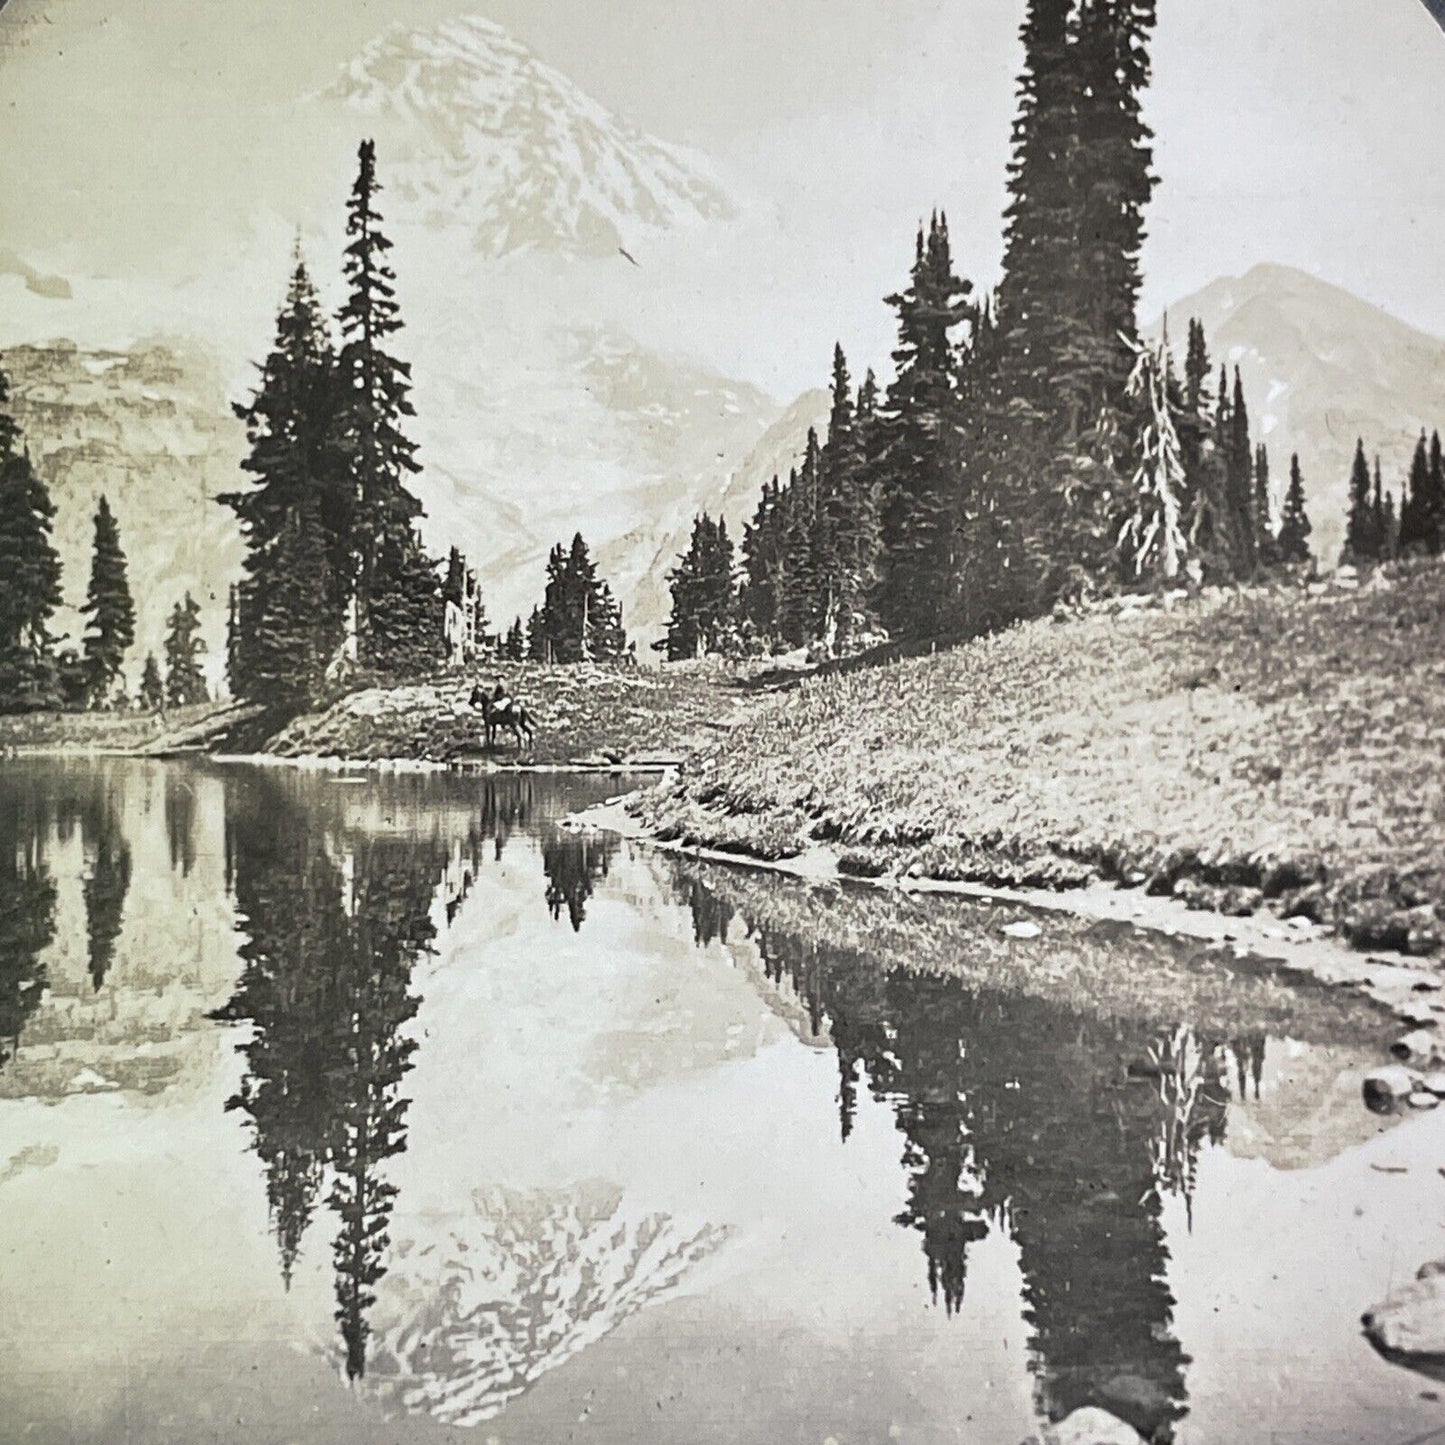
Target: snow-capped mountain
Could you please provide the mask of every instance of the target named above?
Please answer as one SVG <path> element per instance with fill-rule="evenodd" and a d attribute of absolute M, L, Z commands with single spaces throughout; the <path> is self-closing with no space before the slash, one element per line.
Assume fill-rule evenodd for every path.
<path fill-rule="evenodd" d="M 471 14 L 421 31 L 394 26 L 366 47 L 316 99 L 334 103 L 399 137 L 401 146 L 390 165 L 390 190 L 426 225 L 467 227 L 478 250 L 492 257 L 534 248 L 591 256 L 613 256 L 641 231 L 730 217 L 733 207 L 696 157 L 646 135 L 629 122 L 613 114 L 491 21 Z"/>
<path fill-rule="evenodd" d="M 1421 428 L 1445 428 L 1445 340 L 1424 334 L 1341 288 L 1284 265 L 1258 265 L 1243 276 L 1221 278 L 1169 308 L 1171 338 L 1181 354 L 1188 316 L 1202 319 L 1214 365 L 1239 366 L 1251 417 L 1252 436 L 1269 447 L 1272 480 L 1278 489 L 1287 483 L 1290 454 L 1298 451 L 1309 502 L 1315 554 L 1328 566 L 1336 561 L 1343 538 L 1350 467 L 1357 438 L 1363 438 L 1368 454 L 1381 457 L 1385 486 L 1398 497 Z"/>

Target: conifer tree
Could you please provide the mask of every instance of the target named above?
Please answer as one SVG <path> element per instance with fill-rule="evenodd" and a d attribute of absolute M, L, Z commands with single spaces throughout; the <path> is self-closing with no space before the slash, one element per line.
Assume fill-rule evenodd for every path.
<path fill-rule="evenodd" d="M 745 525 L 742 546 L 744 578 L 740 605 L 743 616 L 754 634 L 770 643 L 778 638 L 779 587 L 783 566 L 783 538 L 785 530 L 783 489 L 776 474 L 770 483 L 764 485 L 753 518 Z"/>
<path fill-rule="evenodd" d="M 1076 99 L 1078 144 L 1074 159 L 1074 183 L 1077 189 L 1079 253 L 1069 276 L 1076 278 L 1079 310 L 1090 350 L 1090 409 L 1119 408 L 1132 367 L 1145 211 L 1153 190 L 1151 134 L 1142 117 L 1142 95 L 1150 80 L 1150 42 L 1156 18 L 1154 0 L 1079 0 L 1072 24 L 1075 71 L 1079 80 Z"/>
<path fill-rule="evenodd" d="M 560 626 L 556 635 L 558 660 L 568 662 L 591 661 L 592 624 L 598 598 L 598 577 L 588 546 L 579 531 L 574 536 L 564 570 Z"/>
<path fill-rule="evenodd" d="M 782 562 L 778 598 L 778 633 L 788 645 L 799 646 L 820 637 L 824 620 L 826 581 L 817 568 L 818 559 L 830 548 L 825 521 L 819 519 L 821 449 L 816 430 L 810 427 L 800 467 L 790 477 L 782 543 Z"/>
<path fill-rule="evenodd" d="M 1253 457 L 1248 414 L 1239 368 L 1235 367 L 1233 392 L 1228 411 L 1227 451 L 1225 465 L 1231 535 L 1234 546 L 1234 567 L 1236 577 L 1247 578 L 1253 574 L 1258 563 L 1257 548 L 1258 524 L 1256 519 Z"/>
<path fill-rule="evenodd" d="M 1211 372 L 1204 326 L 1197 318 L 1189 318 L 1184 377 L 1177 419 L 1185 478 L 1181 500 L 1186 533 L 1195 544 L 1202 512 L 1205 508 L 1207 489 L 1203 478 L 1204 446 L 1208 431 L 1205 415 L 1205 386 Z"/>
<path fill-rule="evenodd" d="M 1374 461 L 1373 476 L 1373 491 L 1371 505 L 1373 560 L 1382 562 L 1391 559 L 1391 534 L 1393 526 L 1393 502 L 1387 508 L 1387 499 L 1383 490 L 1381 463 L 1377 453 Z"/>
<path fill-rule="evenodd" d="M 1417 443 L 1403 493 L 1399 517 L 1398 547 L 1402 557 L 1425 551 L 1425 510 L 1429 487 L 1429 455 L 1425 433 L 1422 431 Z"/>
<path fill-rule="evenodd" d="M 165 701 L 164 683 L 154 653 L 147 653 L 138 695 L 143 706 L 152 713 L 158 712 L 163 708 Z"/>
<path fill-rule="evenodd" d="M 732 651 L 736 643 L 737 599 L 734 552 L 725 521 L 715 521 L 705 513 L 695 519 L 689 547 L 669 574 L 672 604 L 666 635 L 666 651 L 670 661 Z"/>
<path fill-rule="evenodd" d="M 325 569 L 318 564 L 326 546 L 315 506 L 307 504 L 290 513 L 272 542 L 265 569 L 270 578 L 264 598 L 255 597 L 243 643 L 246 697 L 281 706 L 299 707 L 320 696 L 327 666 L 338 639 L 338 629 L 325 621 L 329 605 Z"/>
<path fill-rule="evenodd" d="M 1139 431 L 1133 502 L 1119 536 L 1127 578 L 1169 583 L 1182 574 L 1187 548 L 1181 499 L 1185 478 L 1182 453 L 1169 394 L 1167 352 L 1164 346 L 1156 349 L 1141 346 L 1129 383 L 1129 394 L 1146 420 Z"/>
<path fill-rule="evenodd" d="M 1255 447 L 1254 462 L 1254 492 L 1255 550 L 1258 567 L 1266 569 L 1275 567 L 1280 560 L 1276 539 L 1277 528 L 1274 516 L 1275 509 L 1271 482 L 1268 450 L 1263 442 Z"/>
<path fill-rule="evenodd" d="M 1351 470 L 1346 536 L 1341 561 L 1359 566 L 1371 560 L 1375 557 L 1375 524 L 1373 504 L 1371 472 L 1366 458 L 1362 439 L 1359 439 Z"/>
<path fill-rule="evenodd" d="M 607 582 L 599 579 L 588 617 L 588 651 L 593 661 L 617 661 L 627 650 L 627 639 L 620 605 Z"/>
<path fill-rule="evenodd" d="M 381 230 L 381 217 L 375 206 L 378 190 L 374 141 L 364 140 L 358 151 L 358 174 L 347 205 L 347 244 L 343 268 L 349 295 L 339 316 L 343 341 L 338 365 L 342 400 L 337 431 L 348 467 L 352 502 L 358 639 L 362 660 L 369 663 L 381 641 L 374 634 L 373 614 L 381 595 L 391 589 L 409 590 L 418 580 L 414 550 L 414 524 L 422 509 L 407 483 L 420 470 L 415 445 L 402 431 L 405 418 L 412 417 L 410 366 L 389 353 L 388 343 L 403 327 L 395 292 L 395 275 L 386 258 L 393 245 Z"/>
<path fill-rule="evenodd" d="M 1398 528 L 1398 551 L 1400 555 L 1436 555 L 1441 551 L 1445 510 L 1445 467 L 1442 463 L 1440 438 L 1437 431 L 1428 443 L 1423 430 L 1418 440 L 1402 499 Z"/>
<path fill-rule="evenodd" d="M 919 230 L 910 287 L 887 299 L 898 313 L 898 344 L 893 354 L 897 373 L 880 413 L 881 573 L 877 604 L 881 622 L 895 636 L 927 636 L 942 604 L 956 586 L 961 560 L 958 554 L 961 474 L 957 404 L 957 371 L 952 332 L 970 316 L 971 284 L 955 275 L 945 215 L 933 217 L 926 236 Z"/>
<path fill-rule="evenodd" d="M 531 660 L 541 662 L 549 662 L 553 660 L 550 648 L 550 640 L 547 634 L 546 616 L 542 606 L 536 606 L 529 618 L 526 631 L 527 657 Z"/>
<path fill-rule="evenodd" d="M 521 617 L 517 616 L 506 635 L 502 650 L 503 654 L 508 660 L 521 662 L 527 658 L 527 643 L 526 632 Z"/>
<path fill-rule="evenodd" d="M 1306 500 L 1298 454 L 1291 457 L 1290 479 L 1283 506 L 1281 523 L 1277 541 L 1278 552 L 1282 562 L 1293 565 L 1307 564 L 1313 559 L 1308 541 L 1312 528 L 1306 511 Z"/>
<path fill-rule="evenodd" d="M 169 706 L 185 706 L 208 700 L 208 693 L 199 659 L 206 649 L 205 641 L 199 636 L 200 618 L 199 606 L 187 591 L 182 602 L 176 604 L 170 615 L 165 643 L 166 669 L 166 699 Z"/>
<path fill-rule="evenodd" d="M 535 660 L 562 663 L 615 659 L 623 654 L 627 646 L 620 608 L 608 585 L 599 579 L 585 539 L 577 533 L 569 550 L 557 543 L 549 555 L 546 587 L 542 606 L 535 611 L 527 629 L 528 654 Z"/>
<path fill-rule="evenodd" d="M 1426 498 L 1422 513 L 1422 537 L 1425 549 L 1431 555 L 1440 555 L 1445 549 L 1445 458 L 1443 454 L 1440 433 L 1436 430 L 1432 435 L 1429 453 Z"/>
<path fill-rule="evenodd" d="M 233 409 L 246 428 L 250 449 L 242 465 L 253 485 L 220 498 L 235 511 L 247 549 L 242 580 L 236 588 L 228 624 L 227 676 L 234 695 L 278 705 L 300 705 L 315 695 L 328 661 L 342 642 L 354 578 L 352 527 L 355 517 L 337 436 L 336 413 L 340 399 L 332 339 L 311 278 L 298 251 L 276 326 L 275 338 L 251 398 Z"/>
<path fill-rule="evenodd" d="M 396 539 L 390 544 L 385 587 L 373 594 L 370 610 L 368 657 L 374 667 L 395 677 L 418 676 L 441 665 L 445 657 L 445 635 L 443 588 L 434 563 L 427 555 L 419 537 L 413 534 L 405 544 Z"/>
<path fill-rule="evenodd" d="M 1074 0 L 1030 0 L 1021 33 L 1026 58 L 1018 85 L 1018 115 L 1013 127 L 1003 275 L 996 299 L 1001 393 L 1016 429 L 1025 431 L 1035 449 L 1051 444 L 1038 429 L 1074 436 L 1082 427 L 1087 401 L 1082 365 L 1084 350 L 1071 279 L 1077 263 L 1077 171 L 1079 78 L 1070 49 L 1070 16 Z"/>
<path fill-rule="evenodd" d="M 55 512 L 47 487 L 34 468 L 9 409 L 9 379 L 0 370 L 0 712 L 25 712 L 56 706 L 59 696 L 50 621 L 61 600 L 61 570 L 59 557 L 51 539 Z"/>
<path fill-rule="evenodd" d="M 134 641 L 135 609 L 128 584 L 126 557 L 121 547 L 118 528 L 106 498 L 101 496 L 94 519 L 92 565 L 86 604 L 82 610 L 89 620 L 84 645 L 89 695 L 93 704 L 104 705 L 109 699 L 121 674 L 126 653 Z"/>

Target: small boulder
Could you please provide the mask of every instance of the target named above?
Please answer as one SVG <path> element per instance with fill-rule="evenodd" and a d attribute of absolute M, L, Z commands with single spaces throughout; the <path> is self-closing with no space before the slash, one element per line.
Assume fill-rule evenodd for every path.
<path fill-rule="evenodd" d="M 1094 1406 L 1087 1406 L 1073 1412 L 1063 1420 L 1046 1428 L 1040 1437 L 1034 1437 L 1028 1445 L 1102 1445 L 1141 1445 L 1142 1437 L 1133 1427 L 1104 1409 Z"/>
<path fill-rule="evenodd" d="M 1000 932 L 1009 938 L 1025 940 L 1037 938 L 1042 935 L 1042 929 L 1037 923 L 1027 920 L 1020 920 L 1002 926 Z"/>
<path fill-rule="evenodd" d="M 1440 1041 L 1430 1029 L 1417 1028 L 1399 1038 L 1391 1047 L 1391 1052 L 1398 1060 L 1430 1066 L 1435 1066 L 1445 1062 L 1445 1057 L 1442 1057 Z"/>
<path fill-rule="evenodd" d="M 1440 1100 L 1434 1093 L 1421 1089 L 1411 1092 L 1406 1101 L 1411 1108 L 1419 1110 L 1430 1110 L 1438 1107 Z"/>
<path fill-rule="evenodd" d="M 1365 1335 L 1377 1348 L 1388 1354 L 1420 1358 L 1445 1358 L 1445 1274 L 1434 1273 L 1404 1285 L 1362 1316 Z"/>
<path fill-rule="evenodd" d="M 1365 1104 L 1373 1113 L 1393 1113 L 1416 1089 L 1416 1077 L 1402 1066 L 1392 1065 L 1373 1070 L 1364 1079 L 1362 1089 Z"/>
<path fill-rule="evenodd" d="M 1445 1097 L 1445 1072 L 1435 1071 L 1426 1075 L 1421 1082 L 1421 1087 L 1438 1097 Z"/>

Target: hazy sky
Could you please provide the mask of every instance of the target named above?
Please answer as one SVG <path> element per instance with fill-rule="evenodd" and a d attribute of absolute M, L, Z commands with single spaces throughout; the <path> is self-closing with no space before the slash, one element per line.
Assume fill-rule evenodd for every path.
<path fill-rule="evenodd" d="M 659 135 L 705 149 L 739 191 L 772 209 L 776 249 L 757 268 L 753 326 L 790 327 L 824 358 L 833 334 L 851 337 L 871 356 L 887 350 L 888 318 L 878 299 L 902 277 L 912 225 L 935 204 L 948 207 L 961 267 L 987 284 L 995 280 L 1022 0 L 368 0 L 128 0 L 107 17 L 101 0 L 12 0 L 0 15 L 0 238 L 34 262 L 118 272 L 147 268 L 176 237 L 266 175 L 304 169 L 304 157 L 248 147 L 256 116 L 277 112 L 396 18 L 416 25 L 472 9 L 497 20 L 605 102 Z M 1161 0 L 1155 86 L 1148 100 L 1162 182 L 1150 215 L 1145 308 L 1150 312 L 1219 275 L 1265 260 L 1294 264 L 1343 284 L 1424 328 L 1445 334 L 1445 39 L 1418 0 Z M 786 391 L 790 376 L 764 378 Z"/>

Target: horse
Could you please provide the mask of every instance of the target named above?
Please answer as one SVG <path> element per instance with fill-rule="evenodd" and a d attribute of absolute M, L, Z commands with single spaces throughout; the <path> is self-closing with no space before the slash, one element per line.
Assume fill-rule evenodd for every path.
<path fill-rule="evenodd" d="M 526 707 L 513 699 L 498 706 L 483 685 L 479 683 L 473 689 L 469 702 L 471 707 L 482 711 L 487 751 L 494 751 L 497 731 L 503 727 L 512 733 L 520 750 L 524 743 L 530 748 L 533 744 L 533 721 Z"/>

